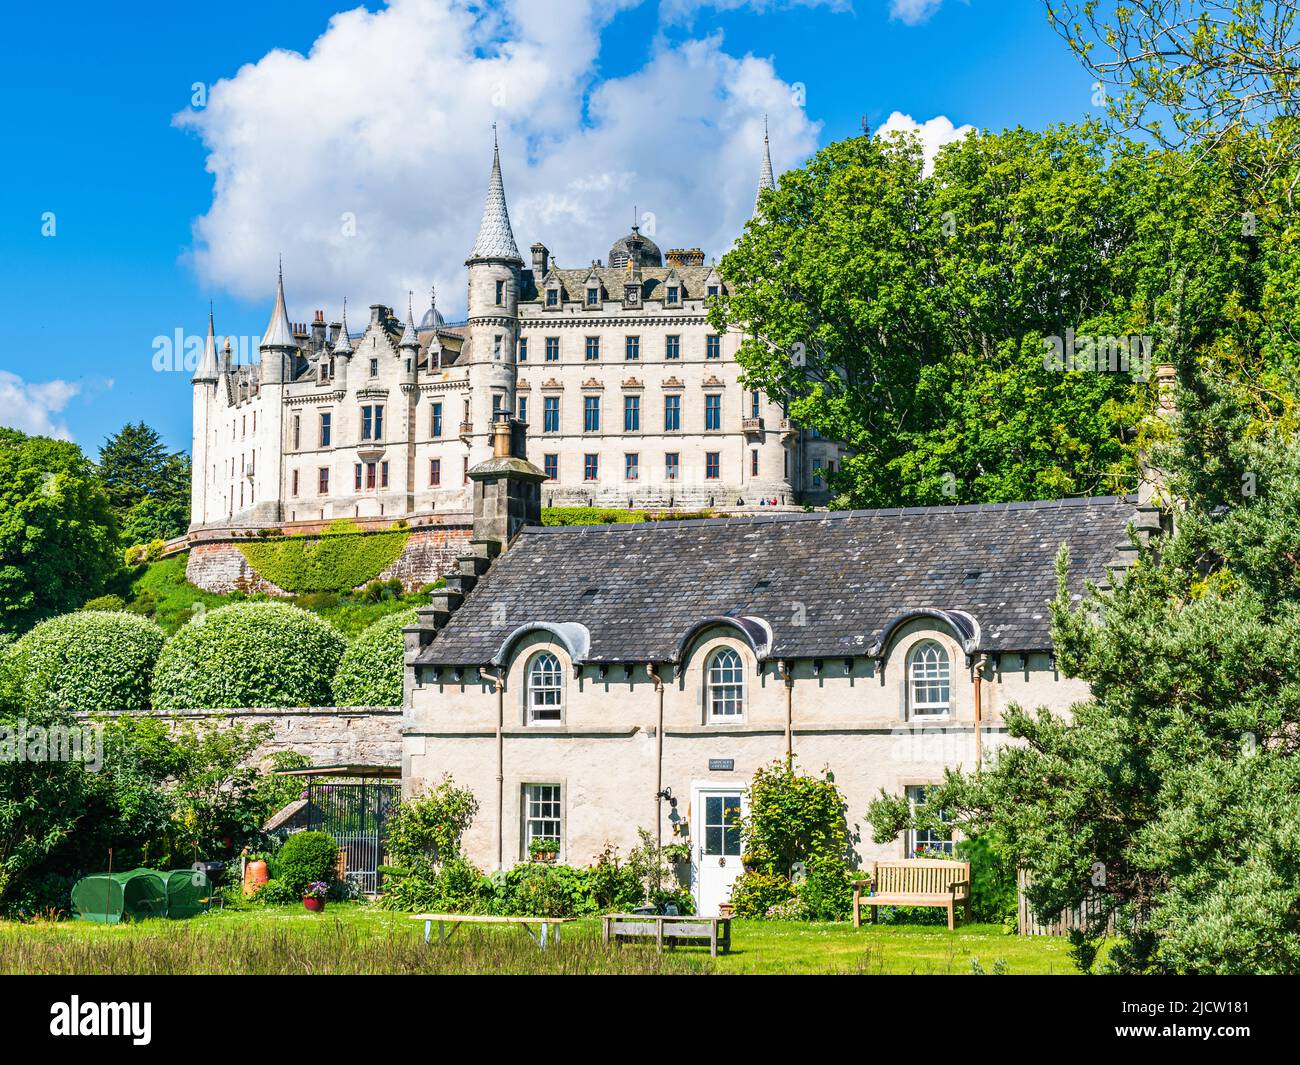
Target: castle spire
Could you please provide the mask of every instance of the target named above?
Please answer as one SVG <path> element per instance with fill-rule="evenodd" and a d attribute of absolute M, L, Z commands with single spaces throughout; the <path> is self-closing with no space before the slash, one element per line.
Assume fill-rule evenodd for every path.
<path fill-rule="evenodd" d="M 191 383 L 198 383 L 203 382 L 216 383 L 218 372 L 213 309 L 210 301 L 209 324 L 202 357 Z"/>
<path fill-rule="evenodd" d="M 774 189 L 775 183 L 771 160 L 767 120 L 766 114 L 764 120 L 764 130 L 763 155 L 759 181 L 755 201 L 755 211 L 757 214 L 759 202 L 764 191 Z"/>
<path fill-rule="evenodd" d="M 404 330 L 399 341 L 399 348 L 413 347 L 418 349 L 419 341 L 413 318 L 412 300 L 414 295 L 408 291 L 408 316 Z"/>
<path fill-rule="evenodd" d="M 270 322 L 260 344 L 261 349 L 273 348 L 296 349 L 297 345 L 294 339 L 286 307 L 283 285 L 283 273 L 281 260 L 277 283 L 276 300 Z"/>
<path fill-rule="evenodd" d="M 492 259 L 512 261 L 522 263 L 510 225 L 501 171 L 495 124 L 494 125 L 494 154 L 488 189 L 479 232 L 469 260 Z"/>
<path fill-rule="evenodd" d="M 343 301 L 342 319 L 340 331 L 338 339 L 333 349 L 334 355 L 346 355 L 351 356 L 353 352 L 349 337 L 346 316 L 346 297 Z"/>

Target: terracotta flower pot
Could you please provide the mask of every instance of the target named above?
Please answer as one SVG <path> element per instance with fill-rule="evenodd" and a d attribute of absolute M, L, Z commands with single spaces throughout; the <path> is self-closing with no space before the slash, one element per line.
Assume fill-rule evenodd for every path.
<path fill-rule="evenodd" d="M 320 912 L 324 910 L 326 901 L 324 898 L 306 897 L 303 900 L 304 907 L 309 911 L 316 912 Z"/>
<path fill-rule="evenodd" d="M 245 870 L 242 891 L 245 896 L 253 896 L 268 880 L 267 862 L 260 860 L 255 860 L 247 863 Z"/>

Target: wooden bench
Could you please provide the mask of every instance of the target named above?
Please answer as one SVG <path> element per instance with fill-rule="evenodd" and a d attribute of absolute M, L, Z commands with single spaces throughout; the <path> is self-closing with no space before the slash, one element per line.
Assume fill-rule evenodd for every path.
<path fill-rule="evenodd" d="M 720 946 L 724 954 L 730 951 L 730 917 L 667 916 L 628 914 L 612 914 L 602 916 L 602 940 L 605 945 L 619 945 L 626 940 L 654 938 L 657 948 L 661 952 L 666 942 L 670 949 L 681 943 L 708 943 L 712 957 L 717 957 Z"/>
<path fill-rule="evenodd" d="M 947 909 L 948 929 L 955 928 L 955 910 L 958 904 L 963 905 L 965 921 L 969 922 L 971 914 L 970 864 L 940 859 L 904 859 L 895 861 L 872 862 L 870 879 L 855 881 L 853 885 L 853 922 L 855 927 L 861 927 L 861 906 L 870 907 L 872 924 L 877 921 L 879 906 L 926 907 L 942 907 Z M 861 893 L 864 886 L 870 893 L 865 896 Z"/>
<path fill-rule="evenodd" d="M 549 934 L 553 927 L 555 943 L 560 941 L 560 925 L 572 922 L 572 918 L 502 916 L 453 914 L 414 914 L 410 919 L 424 921 L 424 943 L 430 943 L 432 926 L 436 922 L 438 926 L 440 943 L 444 943 L 460 924 L 511 925 L 520 927 L 545 950 L 548 946 Z M 532 930 L 532 925 L 540 926 L 537 935 Z"/>

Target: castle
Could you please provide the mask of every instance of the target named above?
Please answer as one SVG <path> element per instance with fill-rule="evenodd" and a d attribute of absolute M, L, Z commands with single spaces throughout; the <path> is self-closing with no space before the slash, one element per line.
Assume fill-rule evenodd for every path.
<path fill-rule="evenodd" d="M 417 327 L 409 301 L 404 323 L 384 304 L 373 304 L 363 333 L 350 334 L 345 306 L 340 322 L 327 323 L 320 310 L 309 325 L 290 322 L 282 272 L 256 364 L 234 364 L 228 342 L 219 354 L 213 320 L 193 384 L 193 471 L 191 531 L 261 528 L 345 519 L 384 520 L 470 512 L 469 470 L 491 454 L 492 420 L 507 411 L 525 424 L 529 450 L 547 475 L 541 498 L 546 506 L 743 509 L 826 502 L 825 474 L 841 459 L 841 447 L 791 424 L 780 404 L 741 385 L 737 332 L 716 334 L 706 319 L 710 299 L 726 292 L 726 281 L 698 248 L 662 251 L 638 226 L 611 246 L 606 262 L 562 269 L 540 241 L 525 264 L 511 228 L 499 156 L 495 148 L 479 234 L 468 258 L 467 321 L 448 324 L 433 302 Z M 765 136 L 758 192 L 774 186 Z"/>

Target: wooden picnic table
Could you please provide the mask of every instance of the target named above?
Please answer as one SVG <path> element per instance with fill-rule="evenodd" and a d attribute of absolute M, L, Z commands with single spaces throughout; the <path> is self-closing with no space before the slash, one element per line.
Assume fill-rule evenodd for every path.
<path fill-rule="evenodd" d="M 433 922 L 438 924 L 440 943 L 444 943 L 460 924 L 499 925 L 512 925 L 520 927 L 545 950 L 548 945 L 550 930 L 554 929 L 554 942 L 560 942 L 560 925 L 572 922 L 571 918 L 504 916 L 454 914 L 414 914 L 411 919 L 424 921 L 424 943 L 430 943 Z M 537 935 L 531 930 L 531 925 L 540 926 Z"/>
<path fill-rule="evenodd" d="M 730 951 L 730 917 L 675 916 L 628 914 L 611 914 L 602 916 L 602 940 L 607 947 L 612 941 L 616 946 L 625 940 L 652 937 L 661 952 L 666 942 L 671 950 L 679 942 L 709 943 L 711 957 L 717 957 L 720 945 L 724 954 Z"/>

